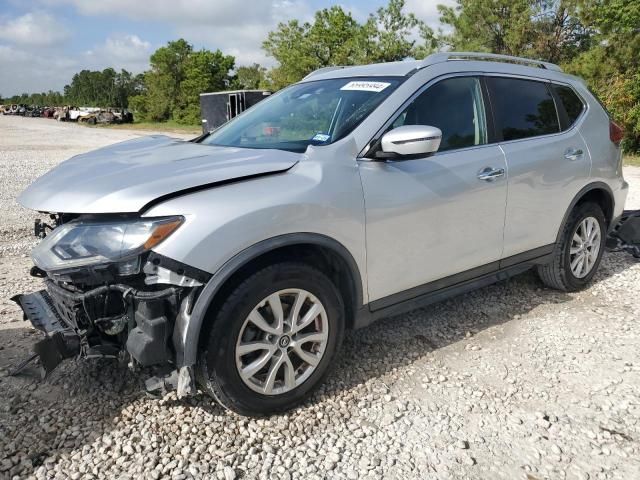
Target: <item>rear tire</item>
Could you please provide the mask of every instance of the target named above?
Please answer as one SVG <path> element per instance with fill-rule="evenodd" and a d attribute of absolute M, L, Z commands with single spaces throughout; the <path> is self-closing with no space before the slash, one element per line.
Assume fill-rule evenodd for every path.
<path fill-rule="evenodd" d="M 606 241 L 606 222 L 602 209 L 598 204 L 591 202 L 586 202 L 576 206 L 568 218 L 560 237 L 560 241 L 556 244 L 551 262 L 537 267 L 538 274 L 545 285 L 558 290 L 570 292 L 578 291 L 586 287 L 594 277 L 600 264 Z"/>
<path fill-rule="evenodd" d="M 205 345 L 200 354 L 196 371 L 200 387 L 226 408 L 243 415 L 258 416 L 285 411 L 305 400 L 324 379 L 342 342 L 345 323 L 343 301 L 336 287 L 326 275 L 305 263 L 287 262 L 269 266 L 252 274 L 235 288 L 216 313 Z"/>

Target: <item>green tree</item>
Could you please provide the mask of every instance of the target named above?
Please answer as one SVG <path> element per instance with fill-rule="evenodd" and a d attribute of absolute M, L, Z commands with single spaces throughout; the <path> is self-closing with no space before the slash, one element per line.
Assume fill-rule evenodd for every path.
<path fill-rule="evenodd" d="M 199 97 L 200 93 L 223 90 L 228 87 L 230 80 L 229 73 L 234 67 L 235 60 L 233 56 L 224 55 L 219 49 L 214 52 L 205 50 L 190 53 L 187 58 L 184 67 L 184 76 L 179 86 L 179 92 L 172 115 L 173 119 L 182 124 L 197 124 L 200 120 L 200 102 Z"/>
<path fill-rule="evenodd" d="M 316 11 L 313 22 L 300 23 L 297 19 L 279 25 L 276 30 L 269 33 L 263 47 L 266 53 L 277 60 L 278 66 L 268 72 L 268 79 L 272 89 L 277 89 L 298 81 L 311 72 L 322 67 L 356 65 L 376 62 L 397 61 L 413 56 L 422 55 L 431 50 L 431 44 L 418 47 L 413 37 L 417 38 L 419 33 L 430 42 L 433 32 L 412 14 L 404 11 L 405 0 L 390 0 L 388 5 L 377 10 L 364 24 L 360 24 L 352 15 L 339 6 L 335 6 Z"/>
<path fill-rule="evenodd" d="M 166 121 L 171 117 L 180 94 L 180 86 L 185 77 L 184 70 L 187 59 L 193 50 L 192 46 L 182 38 L 176 41 L 169 41 L 167 46 L 160 48 L 153 53 L 150 58 L 151 69 L 145 75 L 146 92 L 144 102 L 145 116 L 154 121 Z"/>
<path fill-rule="evenodd" d="M 578 5 L 578 12 L 583 23 L 589 25 L 595 33 L 591 48 L 587 51 L 580 54 L 565 66 L 566 70 L 585 78 L 590 86 L 601 99 L 616 121 L 625 127 L 625 139 L 623 145 L 626 150 L 636 152 L 640 151 L 640 53 L 640 3 L 636 0 L 581 0 Z"/>
<path fill-rule="evenodd" d="M 440 36 L 439 40 L 449 48 L 460 50 L 483 51 L 537 58 L 561 64 L 566 71 L 579 75 L 586 80 L 590 88 L 596 92 L 615 119 L 625 127 L 626 135 L 623 146 L 629 150 L 640 151 L 640 49 L 640 3 L 636 0 L 458 0 L 454 7 L 439 6 L 442 23 L 451 26 L 451 33 Z"/>
<path fill-rule="evenodd" d="M 372 52 L 363 59 L 368 62 L 384 62 L 399 61 L 416 56 L 416 40 L 412 39 L 412 35 L 417 31 L 421 31 L 421 35 L 424 39 L 432 36 L 432 31 L 412 13 L 404 12 L 405 0 L 390 0 L 386 7 L 380 7 L 375 14 L 371 14 L 365 27 L 369 41 L 373 44 Z"/>
<path fill-rule="evenodd" d="M 239 66 L 236 70 L 232 85 L 237 89 L 257 89 L 265 87 L 266 73 L 266 69 L 255 62 L 252 66 Z"/>
<path fill-rule="evenodd" d="M 84 70 L 74 75 L 70 84 L 65 86 L 64 90 L 67 103 L 82 106 L 127 108 L 129 97 L 136 94 L 140 91 L 140 77 L 135 77 L 124 69 L 119 74 L 112 68 L 107 68 L 102 71 L 94 71 Z M 47 99 L 48 95 L 44 94 L 38 99 L 34 98 L 33 103 L 61 104 L 62 100 L 61 96 L 52 93 L 51 100 Z"/>
<path fill-rule="evenodd" d="M 532 20 L 533 13 L 532 2 L 525 0 L 457 0 L 456 5 L 451 7 L 439 5 L 440 19 L 441 23 L 451 26 L 452 30 L 450 34 L 442 36 L 441 41 L 454 50 L 463 51 L 477 51 L 513 55 L 519 55 L 526 51 L 531 42 L 532 36 Z"/>
<path fill-rule="evenodd" d="M 316 69 L 329 66 L 360 64 L 364 61 L 363 53 L 365 29 L 351 15 L 338 6 L 316 11 L 313 23 L 300 24 L 297 20 L 281 23 L 275 31 L 269 33 L 263 45 L 266 52 L 277 60 L 279 65 L 270 71 L 268 76 L 271 88 L 278 89 L 297 81 Z"/>
<path fill-rule="evenodd" d="M 226 89 L 231 81 L 230 72 L 234 68 L 235 57 L 224 55 L 219 49 L 214 52 L 205 49 L 194 52 L 192 45 L 182 39 L 171 42 L 155 51 L 150 58 L 151 69 L 145 74 L 142 82 L 135 81 L 137 94 L 130 98 L 131 107 L 140 118 L 156 121 L 164 121 L 172 119 L 185 124 L 198 124 L 200 116 L 199 93 Z"/>
<path fill-rule="evenodd" d="M 534 15 L 533 19 L 534 37 L 531 50 L 536 57 L 555 63 L 562 63 L 570 60 L 580 53 L 588 50 L 593 44 L 593 29 L 580 18 L 577 0 L 536 0 L 534 4 Z"/>

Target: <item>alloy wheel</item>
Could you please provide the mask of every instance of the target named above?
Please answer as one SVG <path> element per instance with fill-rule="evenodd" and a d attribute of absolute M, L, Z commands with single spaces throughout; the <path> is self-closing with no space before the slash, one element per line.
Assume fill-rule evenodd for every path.
<path fill-rule="evenodd" d="M 573 275 L 577 278 L 583 278 L 590 273 L 597 261 L 601 244 L 601 230 L 600 225 L 597 219 L 593 217 L 585 217 L 579 224 L 573 235 L 570 247 L 570 267 Z"/>
<path fill-rule="evenodd" d="M 266 395 L 278 395 L 291 391 L 303 383 L 312 375 L 322 358 L 327 347 L 329 326 L 326 310 L 320 301 L 311 293 L 302 289 L 286 289 L 271 294 L 255 306 L 242 325 L 235 349 L 236 368 L 244 384 L 254 391 Z"/>

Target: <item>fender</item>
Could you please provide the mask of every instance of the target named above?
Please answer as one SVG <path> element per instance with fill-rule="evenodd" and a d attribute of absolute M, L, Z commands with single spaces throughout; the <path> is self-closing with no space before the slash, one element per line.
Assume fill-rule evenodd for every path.
<path fill-rule="evenodd" d="M 589 184 L 582 188 L 574 197 L 569 207 L 565 213 L 556 237 L 556 244 L 560 242 L 560 238 L 564 229 L 569 216 L 576 205 L 584 195 L 594 190 L 603 190 L 607 192 L 613 208 L 612 211 L 615 211 L 615 198 L 612 189 L 604 182 L 597 181 Z M 609 224 L 609 228 L 613 227 Z"/>
<path fill-rule="evenodd" d="M 292 233 L 278 236 L 259 242 L 237 254 L 225 263 L 211 278 L 198 297 L 190 314 L 180 315 L 176 320 L 173 336 L 173 341 L 176 352 L 176 363 L 178 368 L 195 365 L 197 359 L 200 334 L 208 309 L 219 290 L 232 275 L 241 267 L 261 255 L 282 247 L 303 244 L 310 244 L 329 248 L 339 255 L 347 264 L 353 279 L 356 295 L 354 302 L 354 311 L 358 311 L 363 306 L 363 293 L 362 278 L 357 264 L 353 257 L 344 245 L 331 238 L 321 234 L 307 233 Z"/>

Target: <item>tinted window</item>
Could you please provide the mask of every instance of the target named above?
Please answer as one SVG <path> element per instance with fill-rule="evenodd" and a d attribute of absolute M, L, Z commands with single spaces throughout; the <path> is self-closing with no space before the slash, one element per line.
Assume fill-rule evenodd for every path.
<path fill-rule="evenodd" d="M 559 97 L 564 107 L 568 117 L 568 123 L 567 127 L 573 125 L 584 109 L 584 104 L 574 91 L 569 86 L 554 85 L 553 87 L 556 93 Z"/>
<path fill-rule="evenodd" d="M 492 77 L 487 79 L 493 107 L 497 131 L 502 133 L 503 140 L 512 140 L 559 132 L 559 123 L 554 101 L 545 83 L 541 82 L 517 79 Z"/>
<path fill-rule="evenodd" d="M 443 135 L 439 151 L 468 147 L 487 143 L 485 112 L 479 79 L 472 77 L 460 77 L 444 80 L 430 87 L 417 97 L 395 121 L 391 127 L 394 128 L 405 125 L 423 125 L 434 126 L 440 129 Z"/>

